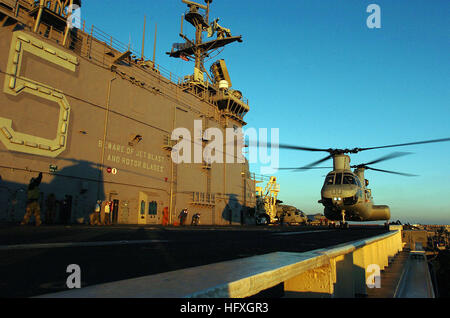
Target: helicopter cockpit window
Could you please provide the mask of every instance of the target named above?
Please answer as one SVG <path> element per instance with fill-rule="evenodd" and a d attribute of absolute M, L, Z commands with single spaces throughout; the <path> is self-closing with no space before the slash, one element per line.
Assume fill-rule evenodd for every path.
<path fill-rule="evenodd" d="M 344 174 L 343 179 L 343 184 L 352 184 L 357 185 L 357 184 L 354 177 L 353 176 L 353 175 L 348 174 Z"/>
<path fill-rule="evenodd" d="M 328 175 L 325 180 L 324 184 L 327 185 L 333 185 L 334 181 L 334 176 L 336 175 L 332 174 L 330 175 Z"/>
<path fill-rule="evenodd" d="M 334 184 L 336 185 L 340 185 L 342 181 L 341 182 L 342 178 L 342 173 L 338 173 L 336 175 L 335 182 Z"/>
<path fill-rule="evenodd" d="M 358 177 L 355 177 L 356 183 L 358 186 L 359 187 L 361 188 L 361 183 Z"/>

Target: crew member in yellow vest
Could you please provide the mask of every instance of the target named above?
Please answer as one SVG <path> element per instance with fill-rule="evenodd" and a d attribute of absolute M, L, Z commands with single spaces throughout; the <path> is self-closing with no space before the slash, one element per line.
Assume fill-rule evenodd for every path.
<path fill-rule="evenodd" d="M 105 207 L 104 210 L 104 225 L 111 225 L 110 213 L 111 209 L 111 203 L 110 201 L 106 201 Z"/>
<path fill-rule="evenodd" d="M 40 215 L 39 196 L 40 195 L 39 186 L 42 180 L 42 171 L 37 178 L 32 178 L 30 181 L 27 192 L 27 198 L 26 213 L 22 222 L 21 221 L 21 225 L 24 225 L 28 223 L 31 215 L 34 215 L 36 220 L 36 226 L 40 226 L 42 222 L 41 223 Z"/>

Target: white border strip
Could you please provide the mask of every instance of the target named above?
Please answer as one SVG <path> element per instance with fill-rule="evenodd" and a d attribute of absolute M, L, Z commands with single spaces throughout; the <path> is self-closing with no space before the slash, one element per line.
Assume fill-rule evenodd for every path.
<path fill-rule="evenodd" d="M 153 243 L 163 243 L 170 242 L 167 240 L 134 240 L 132 241 L 123 240 L 119 241 L 108 241 L 86 242 L 78 242 L 56 243 L 43 243 L 27 244 L 5 245 L 0 245 L 0 250 L 11 250 L 34 249 L 62 248 L 67 247 L 93 247 L 97 246 L 120 245 L 140 244 Z"/>

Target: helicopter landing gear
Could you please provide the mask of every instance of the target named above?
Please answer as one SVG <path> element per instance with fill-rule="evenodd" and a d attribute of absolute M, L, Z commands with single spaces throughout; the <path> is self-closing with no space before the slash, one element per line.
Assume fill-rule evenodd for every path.
<path fill-rule="evenodd" d="M 342 213 L 342 221 L 340 221 L 340 223 L 339 227 L 343 229 L 347 229 L 349 228 L 349 224 L 345 221 L 345 210 L 342 210 L 341 215 Z"/>
<path fill-rule="evenodd" d="M 339 225 L 339 228 L 343 229 L 347 229 L 349 228 L 349 224 L 346 222 L 343 223 L 342 220 Z"/>

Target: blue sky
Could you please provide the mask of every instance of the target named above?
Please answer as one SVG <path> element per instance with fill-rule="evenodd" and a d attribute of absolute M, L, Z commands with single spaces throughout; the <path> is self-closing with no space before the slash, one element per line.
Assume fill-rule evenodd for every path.
<path fill-rule="evenodd" d="M 226 59 L 234 89 L 240 90 L 249 100 L 251 110 L 245 118 L 250 128 L 280 128 L 280 143 L 325 148 L 341 148 L 366 147 L 450 137 L 450 18 L 450 1 L 444 0 L 344 0 L 295 0 L 281 2 L 258 0 L 213 0 L 210 18 L 220 17 L 219 24 L 231 29 L 233 35 L 242 35 L 244 42 L 229 45 L 218 58 Z M 414 223 L 450 224 L 450 142 L 368 151 L 351 156 L 353 164 L 370 161 L 393 151 L 408 151 L 414 154 L 378 164 L 376 168 L 413 173 L 421 176 L 411 178 L 370 171 L 366 173 L 376 204 L 390 205 L 392 220 Z M 179 36 L 181 15 L 188 8 L 179 0 L 129 1 L 107 0 L 85 0 L 81 13 L 88 27 L 92 24 L 125 43 L 130 39 L 134 49 L 140 53 L 144 13 L 147 20 L 147 28 L 145 56 L 152 58 L 155 22 L 158 26 L 156 62 L 179 76 L 193 73 L 192 63 L 170 58 L 165 54 L 174 42 L 183 42 Z M 324 177 L 328 171 L 311 170 L 298 173 L 282 172 L 276 173 L 281 187 L 280 199 L 309 213 L 323 212 L 318 202 Z M 302 166 L 321 158 L 322 154 L 287 150 L 280 150 L 280 167 Z M 381 29 L 368 29 L 366 8 L 371 4 L 377 4 L 381 9 Z M 193 39 L 193 28 L 185 21 L 183 30 Z M 260 165 L 251 165 L 252 171 L 259 172 Z"/>

